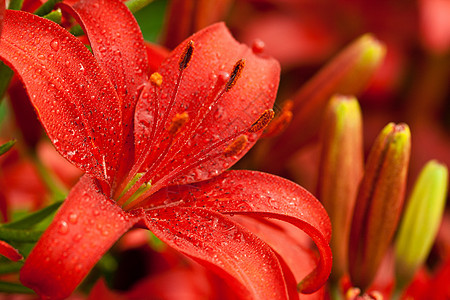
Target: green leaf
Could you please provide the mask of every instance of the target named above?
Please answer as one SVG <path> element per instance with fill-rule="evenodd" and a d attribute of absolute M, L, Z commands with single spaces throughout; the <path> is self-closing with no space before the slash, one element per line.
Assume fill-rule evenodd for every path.
<path fill-rule="evenodd" d="M 44 15 L 43 17 L 56 23 L 59 24 L 61 23 L 62 15 L 62 13 L 60 9 L 53 11 L 48 14 Z"/>
<path fill-rule="evenodd" d="M 6 262 L 0 264 L 0 274 L 7 274 L 19 272 L 22 266 L 23 266 L 23 262 Z"/>
<path fill-rule="evenodd" d="M 129 9 L 132 13 L 135 13 L 149 4 L 155 0 L 129 0 L 125 3 Z"/>
<path fill-rule="evenodd" d="M 42 17 L 48 14 L 53 10 L 55 5 L 60 2 L 62 2 L 62 0 L 48 0 L 37 9 L 34 13 L 34 14 Z"/>
<path fill-rule="evenodd" d="M 10 242 L 15 242 L 34 243 L 38 241 L 43 232 L 44 231 L 31 230 L 19 229 L 7 228 L 4 226 L 0 226 L 0 240 L 4 240 Z"/>
<path fill-rule="evenodd" d="M 20 229 L 27 229 L 39 223 L 55 212 L 59 207 L 62 203 L 62 201 L 60 201 L 52 204 L 34 213 L 30 214 L 23 218 L 14 222 L 9 223 L 2 226 L 3 228 Z"/>
<path fill-rule="evenodd" d="M 133 14 L 139 24 L 145 40 L 153 42 L 156 42 L 161 32 L 164 20 L 167 5 L 167 1 L 163 0 L 154 0 L 154 1 L 140 10 Z"/>
<path fill-rule="evenodd" d="M 2 98 L 3 99 L 5 93 L 8 87 L 14 73 L 11 69 L 2 62 L 0 62 L 0 102 Z"/>
<path fill-rule="evenodd" d="M 0 281 L 0 291 L 6 293 L 15 293 L 30 294 L 34 294 L 34 292 L 30 289 L 20 284 L 8 282 Z"/>
<path fill-rule="evenodd" d="M 15 140 L 11 140 L 7 142 L 2 145 L 0 145 L 0 156 L 4 154 L 12 148 L 16 141 Z"/>

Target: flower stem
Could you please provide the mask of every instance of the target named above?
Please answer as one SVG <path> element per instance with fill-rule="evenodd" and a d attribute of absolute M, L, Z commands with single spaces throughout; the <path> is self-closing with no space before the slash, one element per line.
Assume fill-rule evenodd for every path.
<path fill-rule="evenodd" d="M 68 193 L 67 189 L 63 185 L 60 181 L 40 160 L 35 153 L 32 153 L 31 156 L 34 163 L 40 176 L 44 182 L 47 188 L 50 192 L 53 200 L 60 201 L 65 199 Z"/>

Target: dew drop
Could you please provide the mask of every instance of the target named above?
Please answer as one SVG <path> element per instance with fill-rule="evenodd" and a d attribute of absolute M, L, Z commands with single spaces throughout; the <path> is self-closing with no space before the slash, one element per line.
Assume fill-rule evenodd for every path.
<path fill-rule="evenodd" d="M 258 39 L 256 39 L 255 41 L 254 39 L 252 46 L 252 50 L 254 54 L 260 54 L 264 51 L 265 45 L 263 41 Z"/>
<path fill-rule="evenodd" d="M 68 232 L 68 225 L 65 221 L 61 221 L 58 226 L 58 232 L 61 234 L 67 234 Z"/>
<path fill-rule="evenodd" d="M 78 220 L 78 215 L 75 213 L 73 213 L 69 215 L 69 222 L 73 224 L 76 224 Z"/>
<path fill-rule="evenodd" d="M 275 209 L 279 209 L 280 206 L 278 201 L 271 197 L 268 197 L 268 201 L 267 199 L 269 205 Z"/>
<path fill-rule="evenodd" d="M 58 51 L 60 47 L 59 41 L 57 39 L 53 39 L 50 43 L 50 46 L 54 51 Z"/>
<path fill-rule="evenodd" d="M 82 238 L 82 234 L 79 233 L 77 234 L 73 237 L 73 241 L 76 242 L 80 241 Z"/>

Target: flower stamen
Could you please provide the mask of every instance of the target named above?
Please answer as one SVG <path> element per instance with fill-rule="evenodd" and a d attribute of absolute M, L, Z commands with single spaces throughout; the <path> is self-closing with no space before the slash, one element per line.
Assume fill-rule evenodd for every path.
<path fill-rule="evenodd" d="M 168 133 L 173 136 L 176 135 L 189 119 L 189 116 L 187 112 L 182 112 L 184 113 L 177 113 L 173 118 L 171 123 L 167 129 Z"/>
<path fill-rule="evenodd" d="M 225 148 L 224 153 L 223 153 L 225 157 L 230 157 L 239 155 L 248 144 L 248 136 L 243 134 L 238 137 L 230 144 Z"/>

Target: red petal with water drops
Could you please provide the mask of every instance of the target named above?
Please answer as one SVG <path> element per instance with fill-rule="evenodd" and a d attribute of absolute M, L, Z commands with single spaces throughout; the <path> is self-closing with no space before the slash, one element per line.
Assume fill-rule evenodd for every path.
<path fill-rule="evenodd" d="M 122 137 L 121 130 L 117 130 L 115 135 L 111 133 L 111 128 L 118 128 L 121 121 L 121 114 L 118 97 L 112 85 L 107 76 L 94 59 L 92 55 L 80 41 L 54 22 L 24 12 L 8 10 L 5 15 L 4 26 L 0 42 L 0 57 L 13 68 L 23 81 L 32 102 L 50 138 L 55 146 L 62 155 L 81 169 L 101 180 L 109 181 L 116 168 L 119 154 L 116 150 L 122 144 Z"/>
<path fill-rule="evenodd" d="M 57 298 L 63 298 L 68 297 L 101 257 L 119 238 L 125 232 L 140 219 L 139 215 L 125 212 L 111 200 L 110 200 L 100 191 L 95 179 L 85 175 L 80 180 L 73 188 L 49 227 L 44 233 L 27 259 L 20 273 L 21 282 L 32 289 L 42 297 Z"/>
<path fill-rule="evenodd" d="M 298 295 L 296 288 L 296 282 L 300 281 L 312 271 L 313 271 L 317 264 L 317 257 L 314 252 L 310 249 L 310 240 L 306 234 L 298 230 L 290 230 L 295 234 L 293 235 L 285 230 L 283 222 L 279 222 L 266 220 L 263 222 L 257 219 L 245 216 L 235 216 L 239 223 L 255 234 L 270 246 L 284 261 L 287 267 L 293 274 L 295 278 L 293 284 L 288 286 Z M 309 295 L 302 295 L 300 299 L 324 299 L 324 287 L 313 294 Z"/>
<path fill-rule="evenodd" d="M 15 262 L 20 260 L 23 259 L 22 255 L 18 252 L 19 251 L 7 243 L 3 241 L 0 241 L 0 255 L 2 255 Z"/>
<path fill-rule="evenodd" d="M 278 87 L 280 68 L 276 61 L 261 54 L 254 54 L 251 48 L 237 42 L 231 35 L 223 23 L 217 23 L 195 34 L 176 48 L 162 64 L 159 72 L 162 76 L 162 86 L 155 85 L 150 90 L 147 96 L 140 99 L 136 109 L 135 132 L 137 165 L 142 167 L 136 172 L 151 168 L 153 173 L 145 180 L 157 181 L 161 178 L 167 182 L 178 183 L 185 183 L 208 179 L 219 174 L 240 159 L 256 141 L 260 133 L 245 132 L 266 110 L 272 108 Z M 241 133 L 248 135 L 248 141 L 243 148 L 232 155 L 224 155 L 225 150 Z M 175 134 L 167 129 L 177 122 L 178 116 L 184 116 L 185 123 Z M 242 73 L 232 73 L 236 63 L 244 58 Z M 190 61 L 186 65 L 180 64 L 183 57 L 187 57 L 191 52 Z M 194 49 L 186 52 L 189 43 Z M 231 81 L 234 85 L 225 91 Z M 230 80 L 228 76 L 237 80 Z"/>
<path fill-rule="evenodd" d="M 249 299 L 288 299 L 284 278 L 279 261 L 269 246 L 243 227 L 229 218 L 218 213 L 200 208 L 187 208 L 176 206 L 149 211 L 146 218 L 148 228 L 162 240 L 172 247 L 202 263 L 227 278 L 234 287 Z"/>
<path fill-rule="evenodd" d="M 0 0 L 0 35 L 1 35 L 3 24 L 3 20 L 5 12 L 5 8 L 6 8 L 5 4 L 5 0 Z"/>
<path fill-rule="evenodd" d="M 71 7 L 67 5 L 61 4 L 61 7 L 69 10 L 79 21 L 87 35 L 94 55 L 100 65 L 106 72 L 115 87 L 121 101 L 124 132 L 132 131 L 132 122 L 134 114 L 134 110 L 139 94 L 139 88 L 147 81 L 148 65 L 147 54 L 146 49 L 141 31 L 135 19 L 129 10 L 123 2 L 119 0 L 81 0 Z"/>
<path fill-rule="evenodd" d="M 183 186 L 173 186 L 162 190 L 148 199 L 144 207 L 151 207 L 166 204 L 170 201 L 175 205 L 193 207 L 200 207 L 226 214 L 239 214 L 277 219 L 290 223 L 296 226 L 308 234 L 315 243 L 321 256 L 316 268 L 301 282 L 300 290 L 305 293 L 311 293 L 319 289 L 325 282 L 330 274 L 332 259 L 329 244 L 331 233 L 331 224 L 324 208 L 315 197 L 298 185 L 285 179 L 265 173 L 249 171 L 229 171 L 211 180 Z"/>

